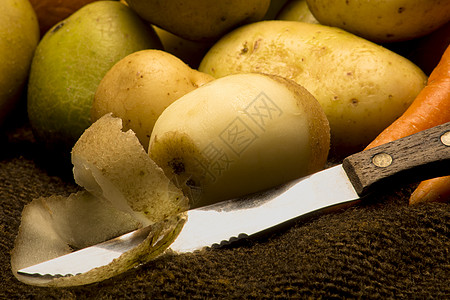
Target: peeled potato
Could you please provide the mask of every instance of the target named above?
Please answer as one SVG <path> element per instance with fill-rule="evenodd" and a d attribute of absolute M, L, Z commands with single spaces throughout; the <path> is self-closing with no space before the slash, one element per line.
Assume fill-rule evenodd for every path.
<path fill-rule="evenodd" d="M 74 165 L 74 178 L 77 183 L 96 196 L 107 199 L 118 208 L 131 214 L 144 225 L 153 223 L 180 212 L 188 208 L 188 201 L 177 187 L 171 183 L 162 170 L 150 159 L 132 130 L 122 132 L 122 120 L 107 114 L 90 126 L 79 139 L 72 150 L 72 161 Z"/>
<path fill-rule="evenodd" d="M 330 141 L 330 128 L 324 112 L 317 100 L 305 89 L 292 81 L 280 77 L 254 73 L 232 75 L 217 79 L 185 95 L 170 105 L 161 115 L 155 124 L 149 144 L 149 155 L 184 192 L 191 200 L 191 207 L 196 207 L 262 190 L 311 173 L 320 170 L 326 163 Z"/>

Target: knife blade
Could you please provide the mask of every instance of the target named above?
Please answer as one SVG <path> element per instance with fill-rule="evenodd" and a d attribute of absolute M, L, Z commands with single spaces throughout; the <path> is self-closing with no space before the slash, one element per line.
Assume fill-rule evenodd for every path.
<path fill-rule="evenodd" d="M 354 154 L 344 159 L 341 164 L 265 191 L 187 211 L 187 220 L 181 231 L 169 249 L 178 253 L 185 253 L 226 244 L 296 220 L 306 215 L 357 203 L 365 196 L 377 188 L 382 188 L 387 185 L 411 183 L 439 176 L 450 175 L 450 122 L 386 144 Z M 114 239 L 89 247 L 19 270 L 19 274 L 33 276 L 45 276 L 56 277 L 74 275 L 86 272 L 94 268 L 108 264 L 143 241 L 149 233 L 149 228 L 145 227 Z"/>

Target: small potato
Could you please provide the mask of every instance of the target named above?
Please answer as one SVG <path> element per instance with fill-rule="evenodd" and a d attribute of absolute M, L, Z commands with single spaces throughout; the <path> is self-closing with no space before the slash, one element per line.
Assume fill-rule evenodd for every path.
<path fill-rule="evenodd" d="M 177 57 L 164 51 L 158 50 L 143 50 L 128 55 L 113 66 L 102 79 L 96 91 L 91 111 L 91 118 L 93 123 L 106 114 L 111 113 L 123 120 L 124 130 L 132 129 L 136 134 L 139 140 L 146 150 L 154 123 L 164 109 L 175 100 L 187 93 L 214 79 L 211 75 L 203 73 L 191 68 Z"/>
<path fill-rule="evenodd" d="M 278 76 L 251 73 L 227 76 L 213 81 L 185 95 L 170 105 L 161 115 L 155 124 L 150 141 L 149 155 L 184 192 L 190 199 L 190 207 L 197 207 L 259 191 L 317 171 L 323 168 L 327 158 L 330 140 L 329 125 L 321 106 L 313 96 L 298 84 Z"/>
<path fill-rule="evenodd" d="M 450 21 L 450 1 L 446 0 L 401 0 L 379 1 L 356 0 L 346 1 L 307 0 L 307 3 L 312 13 L 321 24 L 338 27 L 375 42 L 394 42 L 414 39 L 429 34 L 441 26 Z"/>
<path fill-rule="evenodd" d="M 306 0 L 290 0 L 283 8 L 279 13 L 276 18 L 278 20 L 285 20 L 296 21 L 315 24 L 320 24 L 315 17 L 314 17 L 309 8 Z"/>
<path fill-rule="evenodd" d="M 165 51 L 179 58 L 188 65 L 192 68 L 196 69 L 209 48 L 211 47 L 213 42 L 200 42 L 187 40 L 173 34 L 165 30 L 153 25 L 153 28 L 160 39 L 162 44 Z"/>
<path fill-rule="evenodd" d="M 426 76 L 416 65 L 399 55 L 380 46 L 340 29 L 316 24 L 310 24 L 302 22 L 277 20 L 253 23 L 239 28 L 220 39 L 207 53 L 199 66 L 199 70 L 218 78 L 232 74 L 250 72 L 259 72 L 277 75 L 293 80 L 304 87 L 319 101 L 329 120 L 331 129 L 331 155 L 341 157 L 362 149 L 384 129 L 403 113 L 426 83 Z"/>

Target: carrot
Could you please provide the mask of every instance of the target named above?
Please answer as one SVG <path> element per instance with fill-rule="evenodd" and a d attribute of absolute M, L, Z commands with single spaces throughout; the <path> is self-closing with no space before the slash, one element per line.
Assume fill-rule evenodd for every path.
<path fill-rule="evenodd" d="M 446 176 L 442 177 L 434 178 L 433 179 L 422 181 L 411 195 L 409 201 L 410 204 L 413 205 L 426 202 L 447 202 L 450 198 L 450 176 Z"/>
<path fill-rule="evenodd" d="M 416 97 L 410 106 L 400 117 L 384 130 L 365 148 L 366 150 L 380 145 L 418 132 L 450 121 L 450 44 L 442 56 L 438 64 L 428 78 L 427 84 Z M 410 205 L 421 202 L 440 201 L 446 201 L 450 200 L 450 176 L 446 176 L 428 180 L 420 183 L 410 198 Z"/>
<path fill-rule="evenodd" d="M 405 112 L 395 121 L 378 135 L 365 149 L 369 149 L 374 147 L 418 132 L 450 121 L 450 46 L 448 46 L 440 61 L 430 75 L 426 86 L 421 91 Z"/>

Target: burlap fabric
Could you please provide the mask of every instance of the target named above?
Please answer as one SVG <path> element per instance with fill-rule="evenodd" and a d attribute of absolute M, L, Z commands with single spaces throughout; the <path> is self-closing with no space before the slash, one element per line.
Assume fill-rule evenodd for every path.
<path fill-rule="evenodd" d="M 36 144 L 27 122 L 18 122 L 1 133 L 0 170 L 0 299 L 7 299 L 185 299 L 254 299 L 298 298 L 422 299 L 450 299 L 450 263 L 449 256 L 450 234 L 450 215 L 449 204 L 437 203 L 410 207 L 407 203 L 407 197 L 413 187 L 399 187 L 393 190 L 382 191 L 368 198 L 366 203 L 344 210 L 302 221 L 290 227 L 259 238 L 240 242 L 230 247 L 191 254 L 166 256 L 107 281 L 86 286 L 70 288 L 41 288 L 25 285 L 15 279 L 10 269 L 10 255 L 20 222 L 22 207 L 36 197 L 57 194 L 67 195 L 78 189 L 71 179 L 71 173 L 51 165 L 52 158 L 45 155 Z"/>

